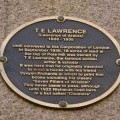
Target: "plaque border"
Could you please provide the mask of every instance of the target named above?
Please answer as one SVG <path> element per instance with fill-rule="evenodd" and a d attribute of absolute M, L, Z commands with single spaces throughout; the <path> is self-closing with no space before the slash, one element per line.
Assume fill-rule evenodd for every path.
<path fill-rule="evenodd" d="M 94 103 L 101 100 L 106 97 L 116 89 L 120 82 L 120 72 L 116 81 L 106 92 L 99 96 L 91 100 L 85 102 L 74 104 L 67 104 L 67 106 L 65 107 L 60 107 L 58 102 L 58 104 L 54 104 L 41 101 L 38 100 L 29 96 L 22 92 L 16 87 L 15 87 L 9 79 L 5 71 L 3 63 L 0 62 L 1 74 L 7 85 L 15 92 L 22 97 L 32 102 L 43 106 L 55 108 L 74 108 L 83 107 Z M 3 56 L 4 50 L 7 44 L 12 37 L 18 32 L 28 26 L 37 22 L 41 22 L 42 21 L 56 19 L 57 21 L 58 17 L 59 16 L 52 16 L 50 17 L 45 17 L 34 20 L 30 22 L 28 22 L 22 25 L 17 28 L 12 32 L 8 35 L 2 44 L 0 50 L 0 55 Z M 120 56 L 120 48 L 119 44 L 114 37 L 112 37 L 110 33 L 109 33 L 105 30 L 99 26 L 93 23 L 86 20 L 81 19 L 79 18 L 64 16 L 65 19 L 72 20 L 78 22 L 84 23 L 90 25 L 90 26 L 95 28 L 100 31 L 108 37 L 113 42 L 117 49 L 119 53 Z"/>

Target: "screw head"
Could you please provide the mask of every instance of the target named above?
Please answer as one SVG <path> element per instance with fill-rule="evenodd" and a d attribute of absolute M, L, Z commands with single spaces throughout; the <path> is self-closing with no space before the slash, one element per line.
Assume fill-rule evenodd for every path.
<path fill-rule="evenodd" d="M 65 20 L 64 16 L 58 16 L 58 17 L 57 21 L 60 22 L 64 22 Z"/>
<path fill-rule="evenodd" d="M 117 59 L 116 62 L 120 67 L 120 59 Z"/>
<path fill-rule="evenodd" d="M 67 102 L 65 101 L 60 101 L 59 104 L 60 107 L 66 107 L 67 106 Z"/>
<path fill-rule="evenodd" d="M 7 58 L 3 56 L 0 57 L 0 62 L 6 62 L 7 60 Z"/>

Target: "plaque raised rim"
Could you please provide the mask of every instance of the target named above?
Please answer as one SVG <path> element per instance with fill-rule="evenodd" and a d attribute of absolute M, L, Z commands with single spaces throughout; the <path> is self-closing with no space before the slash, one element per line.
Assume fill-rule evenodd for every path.
<path fill-rule="evenodd" d="M 33 98 L 27 95 L 22 92 L 12 84 L 12 83 L 7 76 L 7 75 L 4 69 L 4 65 L 3 64 L 5 63 L 0 62 L 1 74 L 3 78 L 9 87 L 18 94 L 24 98 L 34 103 L 48 107 L 57 108 L 76 108 L 86 106 L 94 103 L 106 97 L 115 90 L 118 85 L 119 85 L 120 81 L 120 72 L 119 75 L 116 81 L 109 90 L 108 90 L 103 94 L 98 97 L 95 98 L 86 102 L 74 104 L 69 104 L 65 105 L 65 107 L 60 106 L 58 102 L 58 104 L 53 104 L 45 102 L 40 101 Z M 0 52 L 1 56 L 3 56 L 4 50 L 7 44 L 12 37 L 18 32 L 22 29 L 28 26 L 37 22 L 40 22 L 45 20 L 49 20 L 56 19 L 59 23 L 58 18 L 58 16 L 54 16 L 50 17 L 46 17 L 40 18 L 24 24 L 15 29 L 14 31 L 10 33 L 4 41 L 1 46 Z M 95 28 L 103 33 L 113 42 L 117 49 L 119 53 L 120 56 L 120 47 L 118 43 L 115 38 L 111 36 L 111 34 L 107 32 L 107 31 L 95 24 L 86 20 L 85 20 L 78 18 L 64 16 L 64 19 L 67 19 L 75 21 L 84 23 L 89 25 Z"/>

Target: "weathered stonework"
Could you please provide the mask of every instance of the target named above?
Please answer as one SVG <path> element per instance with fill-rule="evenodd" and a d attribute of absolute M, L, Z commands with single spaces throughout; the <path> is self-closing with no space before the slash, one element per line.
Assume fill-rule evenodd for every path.
<path fill-rule="evenodd" d="M 115 37 L 118 41 L 120 43 L 120 8 L 120 0 L 0 0 L 0 44 L 1 44 L 10 32 L 20 25 L 40 17 L 49 16 L 61 15 L 78 17 L 79 18 L 85 19 L 92 22 L 97 24 L 105 29 Z M 9 88 L 7 86 L 2 78 L 0 76 L 0 120 L 67 120 L 119 120 L 120 118 L 120 86 L 114 91 L 115 92 L 103 100 L 87 107 L 73 110 L 62 110 L 52 109 L 40 106 L 27 101 L 19 96 L 15 93 Z"/>

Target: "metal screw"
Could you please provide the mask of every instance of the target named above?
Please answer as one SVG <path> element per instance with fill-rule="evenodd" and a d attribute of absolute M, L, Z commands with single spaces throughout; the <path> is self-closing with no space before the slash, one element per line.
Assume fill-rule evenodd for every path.
<path fill-rule="evenodd" d="M 65 101 L 60 101 L 59 104 L 60 107 L 66 107 L 67 106 L 67 102 Z"/>
<path fill-rule="evenodd" d="M 7 58 L 3 56 L 0 56 L 0 62 L 4 62 L 3 63 L 7 61 Z"/>
<path fill-rule="evenodd" d="M 120 59 L 117 59 L 116 62 L 120 67 Z"/>
<path fill-rule="evenodd" d="M 64 16 L 58 16 L 58 17 L 57 21 L 60 22 L 64 22 L 65 20 Z"/>

